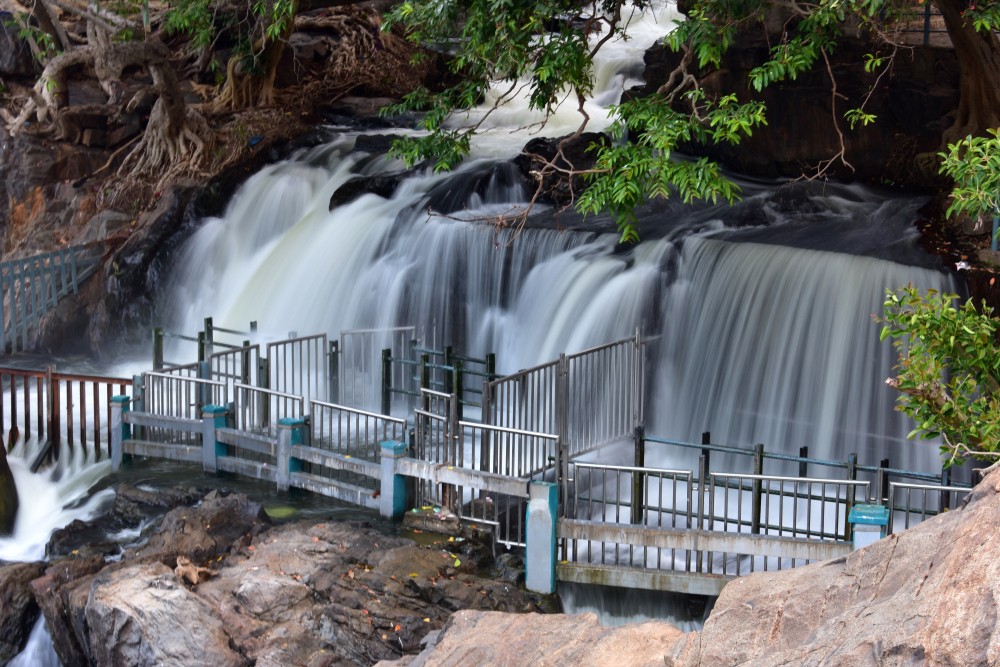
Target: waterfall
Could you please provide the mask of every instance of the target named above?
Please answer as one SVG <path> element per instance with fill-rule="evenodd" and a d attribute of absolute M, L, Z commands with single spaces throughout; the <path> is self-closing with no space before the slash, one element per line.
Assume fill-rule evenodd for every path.
<path fill-rule="evenodd" d="M 336 336 L 341 330 L 414 325 L 471 354 L 496 353 L 499 372 L 514 372 L 590 346 L 629 336 L 637 329 L 657 339 L 653 352 L 647 432 L 696 442 L 703 431 L 711 431 L 714 442 L 795 453 L 806 444 L 812 457 L 841 461 L 853 451 L 870 465 L 889 457 L 893 466 L 932 471 L 939 464 L 934 446 L 907 444 L 908 420 L 894 410 L 895 396 L 884 384 L 896 357 L 871 319 L 880 314 L 886 289 L 908 285 L 956 291 L 955 283 L 918 250 L 912 222 L 923 200 L 877 193 L 861 187 L 798 183 L 779 185 L 746 184 L 747 198 L 736 207 L 685 207 L 673 202 L 648 206 L 640 215 L 646 240 L 632 248 L 620 247 L 610 222 L 589 220 L 585 230 L 575 229 L 576 217 L 538 208 L 523 230 L 495 225 L 496 215 L 528 198 L 504 161 L 472 161 L 453 174 L 421 174 L 403 181 L 391 199 L 368 194 L 328 211 L 329 196 L 362 164 L 370 171 L 377 162 L 351 152 L 349 136 L 260 173 L 234 196 L 227 215 L 207 222 L 188 244 L 178 269 L 174 295 L 181 330 L 194 331 L 208 314 L 224 327 L 257 320 L 265 335 L 323 332 Z M 290 188 L 298 198 L 295 206 L 280 206 Z"/>

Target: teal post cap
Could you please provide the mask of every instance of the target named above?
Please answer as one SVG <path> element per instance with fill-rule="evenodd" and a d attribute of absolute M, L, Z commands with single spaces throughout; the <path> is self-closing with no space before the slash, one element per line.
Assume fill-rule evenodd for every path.
<path fill-rule="evenodd" d="M 887 526 L 889 521 L 889 509 L 881 505 L 865 504 L 854 505 L 849 514 L 848 521 L 855 525 L 866 525 Z"/>
<path fill-rule="evenodd" d="M 228 409 L 224 406 L 220 405 L 207 404 L 202 407 L 203 414 L 212 415 L 217 415 L 225 413 Z"/>
<path fill-rule="evenodd" d="M 131 397 L 124 395 L 117 395 L 111 397 L 111 402 L 119 404 L 126 404 L 131 401 Z"/>
<path fill-rule="evenodd" d="M 277 422 L 279 426 L 294 427 L 301 426 L 305 424 L 305 417 L 286 417 L 284 418 L 280 418 Z"/>
<path fill-rule="evenodd" d="M 385 454 L 399 456 L 405 453 L 407 448 L 406 444 L 404 442 L 392 440 L 381 441 L 381 448 Z"/>

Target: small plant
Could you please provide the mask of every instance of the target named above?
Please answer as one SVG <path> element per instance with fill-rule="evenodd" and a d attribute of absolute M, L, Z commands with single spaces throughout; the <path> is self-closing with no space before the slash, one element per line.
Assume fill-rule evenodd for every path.
<path fill-rule="evenodd" d="M 987 306 L 978 311 L 971 299 L 963 303 L 953 294 L 940 293 L 933 290 L 921 293 L 912 286 L 886 294 L 881 340 L 891 338 L 899 353 L 896 375 L 885 382 L 901 392 L 897 408 L 915 420 L 916 426 L 907 437 L 927 439 L 941 438 L 945 444 L 941 448 L 948 465 L 972 458 L 1000 459 L 1000 324 Z"/>
<path fill-rule="evenodd" d="M 996 216 L 1000 211 L 1000 128 L 988 130 L 989 136 L 967 137 L 955 144 L 950 144 L 947 151 L 939 154 L 943 161 L 938 171 L 952 178 L 955 184 L 951 194 L 951 202 L 945 214 L 950 217 L 955 213 L 963 213 L 973 218 L 984 216 Z"/>

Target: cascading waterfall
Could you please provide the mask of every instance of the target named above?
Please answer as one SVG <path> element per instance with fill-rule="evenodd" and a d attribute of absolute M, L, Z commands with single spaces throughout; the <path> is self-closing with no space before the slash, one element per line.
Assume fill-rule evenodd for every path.
<path fill-rule="evenodd" d="M 329 211 L 330 196 L 351 179 L 399 170 L 399 163 L 353 151 L 355 137 L 345 136 L 259 171 L 240 188 L 222 217 L 205 220 L 189 241 L 174 271 L 163 324 L 173 331 L 195 332 L 209 314 L 219 326 L 241 329 L 258 320 L 264 336 L 415 325 L 472 354 L 496 353 L 500 372 L 510 372 L 640 331 L 654 338 L 646 431 L 663 437 L 693 441 L 709 430 L 715 442 L 793 452 L 808 444 L 811 456 L 839 460 L 853 450 L 868 464 L 888 456 L 896 467 L 932 470 L 938 463 L 934 447 L 903 443 L 909 425 L 893 408 L 895 397 L 884 385 L 895 357 L 870 320 L 880 311 L 885 289 L 909 284 L 954 292 L 958 287 L 917 251 L 912 221 L 920 201 L 857 188 L 807 184 L 745 184 L 747 199 L 737 207 L 684 207 L 673 201 L 641 211 L 644 241 L 633 248 L 621 248 L 608 220 L 586 220 L 536 207 L 525 230 L 500 225 L 499 216 L 526 203 L 530 195 L 507 161 L 532 135 L 559 136 L 577 128 L 579 117 L 569 104 L 541 127 L 523 99 L 490 116 L 469 162 L 452 174 L 412 173 L 389 199 L 369 194 Z M 19 517 L 17 536 L 0 540 L 0 559 L 39 559 L 53 527 L 98 511 L 100 495 L 85 501 L 86 491 L 106 470 L 89 465 L 54 478 L 30 474 L 16 454 L 10 460 L 23 498 L 22 512 L 39 509 L 53 525 Z M 641 70 L 642 52 L 668 29 L 673 10 L 661 8 L 635 19 L 632 41 L 606 44 L 595 70 L 595 99 L 588 103 L 592 131 L 607 126 L 606 111 Z M 667 464 L 653 455 L 647 464 Z M 44 493 L 32 485 L 50 484 Z"/>

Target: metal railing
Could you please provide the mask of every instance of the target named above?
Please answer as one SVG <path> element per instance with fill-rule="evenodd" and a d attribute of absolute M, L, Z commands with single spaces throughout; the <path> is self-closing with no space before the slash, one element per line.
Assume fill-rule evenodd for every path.
<path fill-rule="evenodd" d="M 260 383 L 278 392 L 300 396 L 307 403 L 312 400 L 327 400 L 329 387 L 329 372 L 328 341 L 326 333 L 307 336 L 294 337 L 287 340 L 270 343 L 266 346 L 266 355 L 268 362 L 268 375 L 266 383 Z"/>
<path fill-rule="evenodd" d="M 0 391 L 3 395 L 0 405 L 0 436 L 9 450 L 19 441 L 34 439 L 43 444 L 31 466 L 36 469 L 45 462 L 58 459 L 62 447 L 67 447 L 71 453 L 79 451 L 88 453 L 98 460 L 110 456 L 110 397 L 114 395 L 131 395 L 132 381 L 124 378 L 108 378 L 77 374 L 58 373 L 51 367 L 45 371 L 31 371 L 12 369 L 0 369 Z"/>
<path fill-rule="evenodd" d="M 385 401 L 386 374 L 388 373 L 388 385 L 392 388 L 396 398 L 416 395 L 417 388 L 412 367 L 415 362 L 410 352 L 417 344 L 416 328 L 412 326 L 375 329 L 362 329 L 342 331 L 337 352 L 337 393 L 330 398 L 335 402 L 370 410 L 382 409 L 386 414 Z M 397 409 L 409 411 L 415 401 L 411 398 L 400 403 Z M 393 362 L 387 371 L 384 364 L 385 350 L 389 350 Z M 390 404 L 389 412 L 393 412 Z"/>
<path fill-rule="evenodd" d="M 958 507 L 970 492 L 971 488 L 951 486 L 890 482 L 888 493 L 888 507 L 890 512 L 889 533 L 904 530 L 941 512 Z"/>
<path fill-rule="evenodd" d="M 563 444 L 567 460 L 615 442 L 631 439 L 636 424 L 641 422 L 643 409 L 643 343 L 638 333 L 635 337 L 613 342 L 570 355 L 561 355 L 558 360 L 516 373 L 484 384 L 482 421 L 487 424 L 531 431 L 558 434 Z"/>
<path fill-rule="evenodd" d="M 377 463 L 381 454 L 381 443 L 388 440 L 405 441 L 407 428 L 406 420 L 330 403 L 313 400 L 310 404 L 310 422 L 311 434 L 310 443 L 312 447 Z"/>
<path fill-rule="evenodd" d="M 236 430 L 271 436 L 275 436 L 278 423 L 281 419 L 299 419 L 305 417 L 306 398 L 299 395 L 236 383 L 234 387 L 234 395 L 233 410 Z"/>
<path fill-rule="evenodd" d="M 103 243 L 76 246 L 57 251 L 0 263 L 0 353 L 30 350 L 34 345 L 33 334 L 41 317 L 55 306 L 61 298 L 77 292 L 82 281 L 94 273 L 99 265 L 104 249 Z"/>

